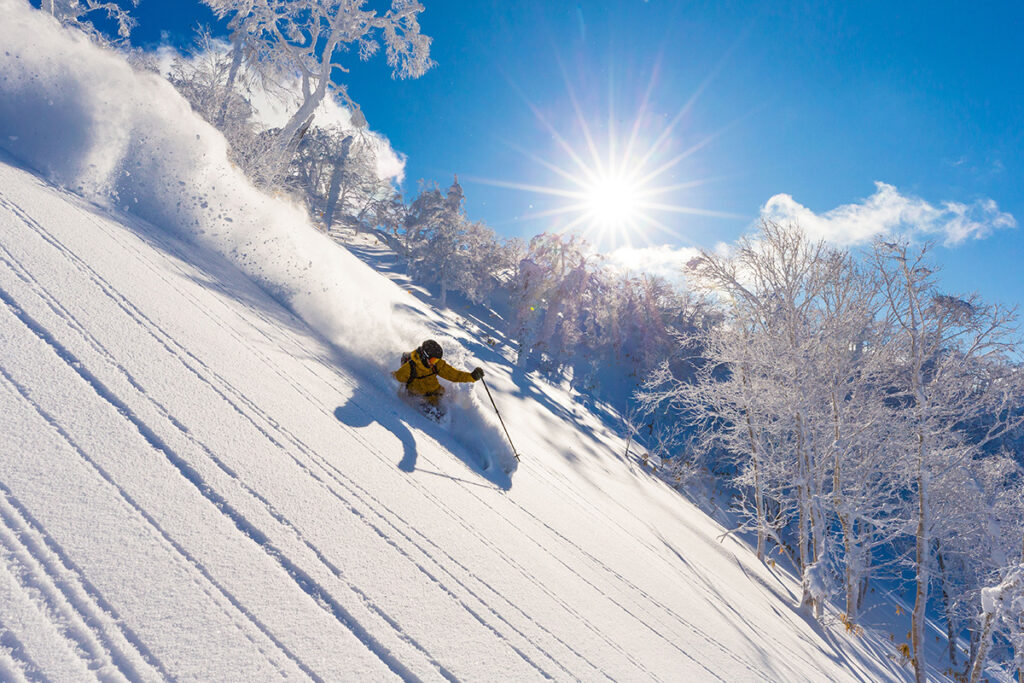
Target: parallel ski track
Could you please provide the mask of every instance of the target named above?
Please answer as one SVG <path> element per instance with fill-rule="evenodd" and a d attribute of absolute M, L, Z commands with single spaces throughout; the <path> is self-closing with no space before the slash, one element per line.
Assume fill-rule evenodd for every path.
<path fill-rule="evenodd" d="M 117 612 L 88 580 L 57 542 L 47 535 L 42 527 L 16 498 L 7 486 L 0 482 L 0 543 L 22 569 L 20 573 L 22 583 L 42 596 L 44 608 L 60 616 L 52 622 L 64 638 L 70 643 L 72 652 L 80 653 L 88 668 L 95 671 L 109 666 L 117 671 L 127 680 L 144 680 L 167 679 L 169 674 L 160 661 L 122 621 Z M 9 388 L 21 394 L 21 389 L 0 366 L 0 376 Z"/>
<path fill-rule="evenodd" d="M 203 363 L 186 349 L 180 347 L 173 338 L 164 335 L 165 340 L 160 340 L 165 347 L 169 344 L 179 347 L 180 352 L 174 352 L 184 364 L 195 374 L 208 383 L 207 377 L 213 377 L 228 391 L 230 391 L 238 402 L 244 404 L 248 411 L 242 408 L 218 387 L 213 387 L 238 413 L 247 419 L 267 438 L 289 455 L 298 466 L 306 471 L 316 481 L 327 488 L 331 493 L 352 506 L 320 477 L 292 455 L 284 446 L 250 416 L 248 410 L 257 414 L 272 428 L 282 434 L 316 464 L 333 480 L 350 491 L 354 492 L 353 487 L 372 498 L 374 505 L 367 505 L 368 509 L 377 511 L 384 509 L 408 529 L 433 545 L 422 533 L 384 505 L 341 471 L 322 458 L 312 449 L 294 435 L 290 433 L 269 416 L 266 415 L 241 392 L 237 391 L 230 383 Z M 447 506 L 431 492 L 418 484 L 414 484 L 420 491 L 465 527 L 469 529 L 487 546 L 491 548 L 507 562 L 520 569 L 526 577 L 554 601 L 560 604 L 582 624 L 594 632 L 611 647 L 616 650 L 648 676 L 653 677 L 651 672 L 612 639 L 598 632 L 592 624 L 555 594 L 545 587 L 543 582 L 502 551 L 488 539 L 475 530 L 467 520 Z M 527 614 L 501 594 L 494 591 L 484 582 L 479 580 L 469 569 L 459 565 L 472 577 L 497 597 L 534 624 L 539 629 L 554 638 L 570 652 L 585 662 L 598 674 L 608 677 L 599 667 L 569 645 Z M 299 384 L 282 374 L 276 364 L 272 363 L 248 342 L 240 337 L 229 327 L 200 307 L 204 314 L 249 350 L 266 362 L 267 368 L 289 383 L 294 389 L 309 398 L 312 405 L 321 405 Z M 451 576 L 486 607 L 495 617 L 517 631 L 501 614 L 459 580 L 444 567 L 444 563 L 434 558 L 421 546 L 416 546 L 443 571 Z M 319 364 L 323 366 L 334 379 L 340 379 L 350 386 L 354 386 L 350 379 L 339 374 L 333 366 L 314 351 L 303 347 L 303 351 L 315 357 Z M 388 456 L 380 451 L 347 425 L 342 425 L 356 439 L 383 461 L 390 464 Z M 513 650 L 538 670 L 540 674 L 546 678 L 551 678 L 550 674 L 539 667 L 523 652 L 499 632 L 495 631 Z M 24 221 L 27 217 L 30 226 L 37 230 L 43 230 L 49 242 L 57 239 L 22 212 L 18 212 Z M 565 669 L 558 657 L 546 652 L 534 643 L 530 643 L 559 668 Z M 108 229 L 87 212 L 82 211 L 88 219 L 114 239 L 118 239 Z M 261 311 L 243 303 L 251 313 L 270 324 Z M 87 264 L 79 262 L 75 265 L 88 269 L 93 279 L 102 279 Z M 78 261 L 77 257 L 61 243 L 59 247 L 72 261 Z M 160 329 L 139 311 L 136 317 L 140 316 L 150 323 L 153 329 L 149 329 L 150 333 Z M 491 630 L 495 628 L 485 623 L 475 611 L 469 610 L 472 615 Z M 186 293 L 181 291 L 174 283 L 167 282 L 186 298 L 196 302 Z M 105 291 L 116 294 L 116 290 L 104 281 Z M 166 280 L 166 276 L 159 269 L 153 268 L 154 274 Z M 334 422 L 334 416 L 321 406 L 320 410 Z M 170 245 L 160 244 L 173 254 L 175 250 Z M 198 372 L 187 360 L 198 365 L 203 372 Z M 317 556 L 323 560 L 323 555 L 319 550 L 313 549 Z M 403 537 L 412 541 L 408 533 L 402 532 Z M 375 527 L 375 531 L 383 537 L 388 537 Z M 260 331 L 268 340 L 276 343 L 281 340 L 272 340 Z M 227 296 L 231 296 L 230 292 L 219 288 Z M 137 311 L 130 302 L 125 301 L 133 310 Z M 450 589 L 444 588 L 448 593 L 455 596 Z M 398 526 L 392 523 L 392 528 L 399 530 Z M 418 570 L 425 571 L 423 567 L 417 565 Z M 218 462 L 218 466 L 224 469 L 223 464 Z M 467 605 L 460 600 L 461 604 L 468 609 Z M 235 476 L 230 470 L 226 470 L 230 475 Z M 154 236 L 147 235 L 151 240 Z M 284 518 L 276 515 L 280 519 Z"/>
<path fill-rule="evenodd" d="M 45 683 L 45 679 L 38 672 L 38 667 L 25 655 L 23 646 L 13 633 L 6 629 L 0 620 L 0 681 L 11 683 Z"/>
<path fill-rule="evenodd" d="M 48 335 L 40 324 L 23 320 L 36 335 L 46 342 L 105 400 L 112 404 L 142 435 L 153 448 L 162 453 L 180 474 L 265 553 L 277 562 L 299 587 L 313 598 L 314 602 L 349 630 L 394 673 L 404 680 L 418 680 L 417 676 L 396 658 L 343 606 L 318 582 L 271 542 L 270 537 L 250 521 L 206 482 L 196 469 L 171 448 L 122 401 L 91 373 L 70 352 Z M 216 465 L 263 505 L 274 519 L 297 535 L 299 531 L 261 496 L 238 479 L 237 474 L 200 442 L 163 406 L 154 400 L 116 359 L 50 296 L 45 296 L 46 303 L 65 320 L 164 417 L 186 438 L 202 450 Z M 0 203 L 4 204 L 66 257 L 173 354 L 173 350 L 143 322 L 152 323 L 114 288 L 55 237 L 18 207 L 0 197 Z M 326 560 L 322 552 L 300 536 L 300 540 L 373 612 L 394 629 L 400 638 L 419 650 L 444 678 L 454 681 L 454 676 L 411 637 L 358 587 L 346 581 L 340 569 Z M 290 659 L 315 681 L 321 679 L 310 667 L 301 661 L 240 603 L 146 515 L 149 521 L 218 588 L 234 605 Z M 11 305 L 4 292 L 0 288 L 0 300 Z M 239 413 L 248 417 L 244 410 L 227 400 Z M 33 280 L 36 289 L 45 292 L 41 285 Z M 190 367 L 191 371 L 204 381 L 202 375 Z M 260 428 L 264 435 L 273 438 Z"/>
<path fill-rule="evenodd" d="M 620 529 L 623 533 L 623 537 L 639 544 L 649 550 L 652 555 L 661 559 L 666 568 L 673 572 L 675 568 L 666 561 L 656 547 L 649 542 L 638 538 L 627 530 L 617 521 L 576 491 L 571 486 L 557 484 L 548 479 L 553 487 L 574 498 L 583 506 L 589 508 L 608 523 Z M 755 634 L 758 638 L 770 641 L 776 645 L 776 652 L 785 651 L 801 660 L 811 669 L 821 669 L 818 665 L 804 654 L 790 651 L 782 640 L 776 637 L 771 632 L 759 631 Z M 710 588 L 700 571 L 693 574 L 701 580 L 695 585 L 707 599 L 710 604 L 718 605 L 722 604 L 724 596 Z M 686 627 L 691 629 L 706 638 L 713 639 L 669 607 L 650 596 L 650 601 L 666 613 L 670 619 L 683 622 Z M 626 514 L 636 519 L 636 515 L 615 499 L 609 500 Z M 779 663 L 790 671 L 796 679 L 801 675 L 785 661 L 780 659 Z M 733 651 L 729 649 L 728 654 L 734 661 L 741 661 Z M 549 470 L 552 477 L 565 480 L 563 476 Z M 746 570 L 739 563 L 739 559 L 733 556 L 734 560 L 746 575 Z M 573 545 L 583 554 L 590 554 L 567 539 Z M 620 577 L 622 581 L 626 582 L 633 588 L 633 583 L 624 577 Z M 647 598 L 647 593 L 638 587 L 634 588 Z M 564 538 L 560 533 L 552 529 L 552 532 Z M 829 675 L 825 672 L 821 672 L 823 676 Z M 722 549 L 721 554 L 727 554 Z"/>
<path fill-rule="evenodd" d="M 286 647 L 222 585 L 209 572 L 204 565 L 175 540 L 130 494 L 117 484 L 112 475 L 84 450 L 64 428 L 57 419 L 33 400 L 29 391 L 0 367 L 0 375 L 67 444 L 114 490 L 124 503 L 144 520 L 191 568 L 199 573 L 213 588 L 277 647 L 289 659 L 312 678 L 319 680 L 313 671 L 300 660 Z M 143 423 L 78 361 L 78 359 L 46 333 L 45 329 L 16 305 L 3 288 L 0 288 L 0 302 L 42 340 L 102 398 L 106 400 L 137 428 L 141 435 L 155 448 L 159 449 L 160 439 Z M 250 632 L 243 628 L 205 586 L 199 585 L 199 589 L 211 598 L 231 620 L 239 630 L 261 653 L 266 654 L 262 645 L 251 637 Z M 173 678 L 138 638 L 133 633 L 131 641 L 161 673 L 163 679 Z M 103 600 L 108 612 L 116 618 L 116 612 Z M 93 588 L 94 599 L 102 600 L 100 593 Z M 62 553 L 63 558 L 70 562 L 66 553 Z M 285 670 L 280 670 L 281 676 L 286 675 Z M 23 514 L 27 516 L 28 512 L 22 507 Z M 57 548 L 56 542 L 51 542 L 52 547 Z M 268 656 L 268 661 L 273 663 L 273 659 Z"/>
<path fill-rule="evenodd" d="M 4 625 L 2 617 L 0 619 L 0 680 L 7 681 L 23 680 L 28 681 L 44 681 L 41 669 L 26 651 L 24 646 L 13 631 Z M 18 558 L 10 557 L 3 562 L 10 570 L 16 565 L 21 570 L 17 574 L 33 571 L 20 563 Z M 30 590 L 33 578 L 20 581 L 23 590 Z M 4 560 L 5 550 L 5 541 L 0 538 L 0 560 Z M 73 640 L 65 633 L 62 634 L 69 643 Z"/>
<path fill-rule="evenodd" d="M 510 642 L 505 635 L 492 626 L 440 579 L 396 543 L 371 520 L 358 510 L 353 503 L 299 460 L 267 430 L 260 426 L 250 414 L 254 414 L 298 449 L 337 485 L 345 489 L 348 495 L 360 501 L 382 523 L 397 533 L 421 553 L 471 597 L 480 603 L 491 615 L 529 643 L 529 638 L 505 618 L 480 595 L 450 571 L 446 565 L 453 565 L 490 591 L 493 596 L 504 602 L 521 616 L 584 662 L 595 671 L 607 676 L 600 668 L 506 598 L 475 576 L 471 570 L 460 563 L 399 515 L 384 506 L 382 502 L 357 483 L 317 454 L 303 442 L 274 421 L 220 376 L 168 336 L 156 325 L 137 309 L 88 266 L 81 261 L 51 234 L 19 208 L 9 202 L 3 203 L 16 212 L 32 229 L 45 232 L 43 237 L 70 258 L 76 261 L 75 265 L 84 270 L 111 298 L 120 299 L 116 302 L 155 338 L 198 377 L 212 386 L 221 396 L 270 440 L 288 453 L 295 463 L 346 505 L 363 523 L 370 527 L 403 555 L 421 572 L 456 600 L 483 625 L 507 642 L 509 646 L 544 677 L 552 677 L 527 655 Z M 572 547 L 592 564 L 601 569 L 642 597 L 647 602 L 667 615 L 669 619 L 694 632 L 752 673 L 758 675 L 765 675 L 762 671 L 753 668 L 712 637 L 646 592 L 624 576 L 563 535 L 544 521 L 510 498 L 511 503 L 526 515 L 532 518 L 562 543 Z M 657 677 L 611 639 L 601 633 L 573 608 L 545 589 L 542 582 L 472 527 L 460 514 L 446 506 L 424 487 L 413 482 L 422 494 L 433 500 L 448 514 L 455 518 L 508 563 L 518 569 L 522 574 L 559 603 L 564 609 L 630 661 L 636 667 L 650 677 Z M 648 622 L 585 577 L 560 558 L 555 558 L 558 562 L 610 602 L 667 644 L 706 670 L 709 675 L 719 678 L 716 674 L 668 639 L 660 630 L 652 628 Z M 343 579 L 340 570 L 332 563 L 262 496 L 242 482 L 242 487 L 252 496 L 265 506 L 272 517 L 286 527 L 339 579 Z M 320 406 L 300 384 L 288 377 L 251 345 L 210 315 L 212 320 L 230 333 L 253 353 L 264 359 L 268 367 L 291 385 L 294 389 L 303 393 L 315 405 Z M 585 500 L 572 488 L 557 484 L 550 478 L 557 475 L 545 469 L 545 480 L 553 487 L 571 496 L 585 506 L 594 510 L 609 522 L 621 528 L 617 522 Z M 333 379 L 341 379 L 350 386 L 355 386 L 351 380 L 340 373 L 318 353 L 303 347 L 304 352 L 312 353 L 320 365 L 324 366 Z M 237 475 L 214 455 L 210 449 L 186 434 L 220 469 L 237 480 Z M 386 462 L 390 462 L 387 456 L 362 438 L 357 431 L 342 423 L 344 428 L 365 447 Z M 154 401 L 128 376 L 129 380 L 177 428 L 183 429 L 168 411 Z M 532 644 L 549 660 L 565 673 L 573 675 L 560 661 L 557 657 Z M 85 210 L 75 207 L 109 235 L 110 231 Z M 242 302 L 252 313 L 267 321 L 265 315 L 256 308 Z M 528 538 L 541 549 L 545 547 L 541 542 L 519 529 L 518 531 Z M 384 615 L 378 613 L 402 635 L 401 629 Z M 484 505 L 489 504 L 465 486 L 470 494 Z M 215 387 L 208 377 L 213 377 L 224 389 Z M 166 279 L 164 274 L 147 262 L 154 272 Z M 382 510 L 396 519 L 397 523 L 387 518 Z M 444 557 L 441 561 L 431 553 L 436 552 Z M 653 551 L 653 547 L 645 541 L 639 541 Z M 410 533 L 419 537 L 423 542 L 417 542 Z M 431 662 L 440 668 L 443 676 L 445 671 L 435 662 Z M 356 401 L 352 402 L 369 415 Z M 236 400 L 227 396 L 225 392 L 230 392 Z M 191 367 L 192 363 L 198 364 L 198 369 Z M 183 471 L 183 476 L 189 477 L 189 472 Z M 423 544 L 431 546 L 433 551 L 427 549 Z M 369 600 L 367 596 L 361 595 L 365 602 Z M 153 235 L 146 235 L 146 239 L 153 239 Z M 217 287 L 223 291 L 223 287 L 217 282 Z M 320 408 L 326 415 L 329 411 Z M 289 337 L 290 343 L 297 343 Z M 127 372 L 118 366 L 122 373 Z M 266 336 L 260 329 L 259 334 Z"/>

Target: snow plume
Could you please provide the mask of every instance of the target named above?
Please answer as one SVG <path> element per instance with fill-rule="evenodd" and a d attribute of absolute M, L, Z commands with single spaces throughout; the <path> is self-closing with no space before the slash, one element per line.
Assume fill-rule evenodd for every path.
<path fill-rule="evenodd" d="M 62 28 L 55 20 L 21 0 L 0 0 L 0 45 L 0 146 L 58 183 L 102 205 L 126 211 L 172 233 L 224 255 L 269 292 L 332 341 L 367 360 L 383 365 L 382 351 L 398 351 L 424 331 L 392 329 L 392 300 L 380 290 L 379 276 L 346 251 L 338 247 L 311 225 L 304 211 L 291 203 L 263 195 L 228 160 L 225 139 L 195 114 L 169 83 L 156 74 L 134 71 L 121 55 L 94 46 L 81 33 Z"/>
<path fill-rule="evenodd" d="M 1013 215 L 1000 211 L 995 201 L 986 198 L 970 204 L 948 201 L 936 206 L 922 199 L 901 194 L 894 186 L 877 181 L 875 193 L 859 203 L 843 205 L 819 215 L 797 202 L 789 194 L 778 194 L 770 198 L 761 210 L 762 217 L 780 223 L 797 223 L 813 237 L 823 239 L 839 245 L 850 245 L 868 242 L 876 237 L 902 234 L 912 237 L 939 237 L 946 246 L 955 246 L 969 239 L 982 239 L 996 229 L 1017 227 Z"/>

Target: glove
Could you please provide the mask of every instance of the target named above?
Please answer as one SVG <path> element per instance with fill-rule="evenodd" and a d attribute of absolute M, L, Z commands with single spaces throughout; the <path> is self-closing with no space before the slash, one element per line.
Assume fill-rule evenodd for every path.
<path fill-rule="evenodd" d="M 470 373 L 474 381 L 478 381 L 482 379 L 484 375 L 484 371 L 481 367 L 477 367 Z"/>

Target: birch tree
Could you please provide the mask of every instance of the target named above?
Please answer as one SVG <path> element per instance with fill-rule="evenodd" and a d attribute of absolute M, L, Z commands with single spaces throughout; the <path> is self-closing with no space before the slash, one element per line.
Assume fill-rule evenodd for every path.
<path fill-rule="evenodd" d="M 752 450 L 758 444 L 770 444 L 777 457 L 792 459 L 787 467 L 795 509 L 799 565 L 803 576 L 802 607 L 820 613 L 824 596 L 824 570 L 828 524 L 825 506 L 830 462 L 824 451 L 819 419 L 828 404 L 828 350 L 824 308 L 825 289 L 849 263 L 848 258 L 818 242 L 810 241 L 799 228 L 764 221 L 756 238 L 741 240 L 733 256 L 722 256 L 705 252 L 690 264 L 691 276 L 709 293 L 721 298 L 760 349 L 759 356 L 731 364 L 741 383 L 746 383 L 743 400 L 747 403 L 743 421 Z M 769 463 L 759 462 L 762 472 Z"/>
<path fill-rule="evenodd" d="M 337 74 L 349 72 L 352 52 L 365 61 L 384 48 L 387 62 L 395 78 L 418 78 L 434 64 L 429 58 L 430 38 L 420 33 L 418 18 L 424 7 L 414 0 L 392 0 L 389 10 L 381 13 L 367 7 L 367 0 L 205 0 L 219 19 L 227 19 L 231 31 L 232 61 L 227 80 L 229 88 L 244 62 L 265 79 L 284 86 L 293 81 L 298 81 L 297 107 L 283 127 L 277 133 L 267 162 L 270 179 L 280 174 L 293 155 L 301 138 L 309 128 L 319 106 L 328 95 L 333 95 L 352 112 L 356 122 L 363 118 L 359 108 L 349 95 L 345 85 L 336 80 Z"/>
<path fill-rule="evenodd" d="M 1007 359 L 1014 347 L 1015 312 L 982 302 L 978 296 L 960 298 L 938 293 L 934 271 L 927 263 L 928 247 L 912 248 L 906 243 L 876 242 L 871 257 L 880 279 L 888 315 L 895 327 L 902 386 L 891 398 L 903 403 L 899 415 L 911 444 L 904 458 L 913 499 L 915 598 L 911 622 L 912 655 L 917 683 L 925 682 L 926 667 L 924 642 L 930 583 L 932 579 L 938 511 L 933 487 L 940 487 L 972 458 L 984 455 L 984 447 L 1020 422 L 1011 410 L 1020 396 L 1020 374 Z M 968 433 L 967 427 L 981 416 L 986 418 L 981 433 Z"/>

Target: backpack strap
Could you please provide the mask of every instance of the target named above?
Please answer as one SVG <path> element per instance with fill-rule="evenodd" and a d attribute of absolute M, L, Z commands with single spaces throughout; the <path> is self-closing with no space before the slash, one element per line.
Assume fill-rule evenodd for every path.
<path fill-rule="evenodd" d="M 408 363 L 410 367 L 410 375 L 405 385 L 407 390 L 408 390 L 413 381 L 423 378 L 438 374 L 436 367 L 430 367 L 429 372 L 423 375 L 416 375 L 416 364 L 412 358 L 412 354 L 418 354 L 419 350 L 417 349 L 410 353 L 404 353 L 402 357 L 403 364 Z"/>

